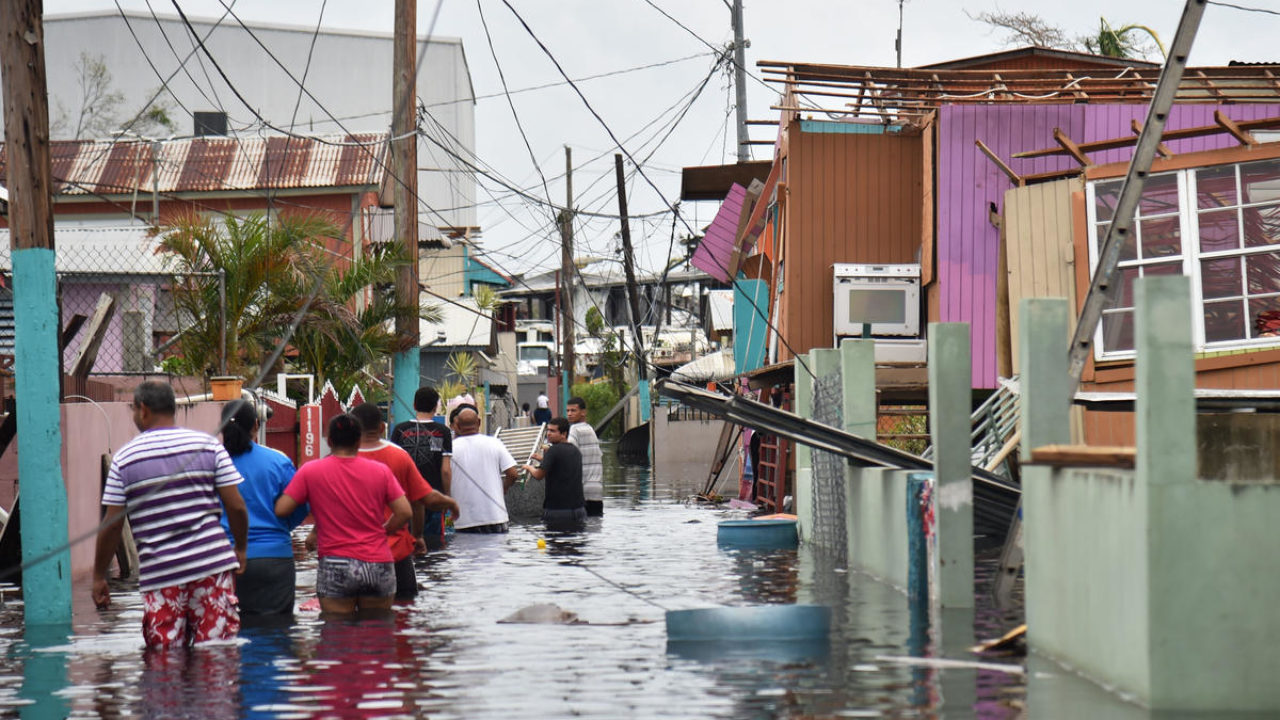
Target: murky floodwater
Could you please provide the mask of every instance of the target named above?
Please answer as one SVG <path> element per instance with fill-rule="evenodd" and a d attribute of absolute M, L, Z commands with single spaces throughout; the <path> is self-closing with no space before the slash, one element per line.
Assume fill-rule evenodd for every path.
<path fill-rule="evenodd" d="M 160 654 L 143 652 L 137 592 L 117 592 L 113 609 L 100 613 L 78 596 L 74 634 L 23 637 L 20 610 L 9 604 L 0 627 L 0 715 L 30 717 L 199 717 L 663 718 L 1016 717 L 1024 715 L 1028 694 L 1024 676 L 995 669 L 940 669 L 901 664 L 890 657 L 923 656 L 975 660 L 965 649 L 977 638 L 993 637 L 1021 622 L 1020 609 L 1001 614 L 982 597 L 978 611 L 935 618 L 932 626 L 913 622 L 904 594 L 867 576 L 845 572 L 805 550 L 756 552 L 720 549 L 716 543 L 716 521 L 741 515 L 683 503 L 701 478 L 651 480 L 644 471 L 611 469 L 605 516 L 580 535 L 548 537 L 534 526 L 516 526 L 508 536 L 456 535 L 447 548 L 419 561 L 420 597 L 382 620 L 326 621 L 304 612 L 289 626 L 245 628 L 238 643 Z M 834 608 L 832 640 L 822 645 L 668 648 L 663 610 L 710 606 L 816 602 Z M 587 621 L 576 625 L 499 624 L 497 620 L 533 603 L 554 603 Z M 299 567 L 300 600 L 310 597 L 315 565 L 308 560 Z M 1037 675 L 1058 690 L 1066 681 L 1051 667 Z M 1072 717 L 1071 712 L 1032 713 L 1036 717 Z"/>

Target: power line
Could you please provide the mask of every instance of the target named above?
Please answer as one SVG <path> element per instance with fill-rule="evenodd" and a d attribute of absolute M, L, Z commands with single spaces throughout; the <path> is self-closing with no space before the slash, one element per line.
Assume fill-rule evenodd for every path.
<path fill-rule="evenodd" d="M 1217 0 L 1206 0 L 1207 4 L 1225 7 L 1242 11 L 1275 15 L 1280 15 L 1280 11 L 1270 9 L 1244 6 L 1226 2 L 1221 2 Z"/>
<path fill-rule="evenodd" d="M 662 192 L 648 176 L 618 139 L 616 135 L 590 103 L 576 84 L 569 82 L 571 86 L 590 112 L 602 126 L 621 152 L 637 167 L 637 171 L 650 187 L 662 198 Z M 509 0 L 501 0 L 519 21 L 526 31 L 547 56 L 563 77 L 568 81 L 568 77 L 560 63 L 515 8 L 511 4 Z M 768 318 L 766 312 L 762 312 L 754 298 L 750 298 L 753 308 L 763 316 L 767 325 L 776 333 L 778 338 L 794 356 L 796 361 L 813 379 L 817 377 L 804 361 Z M 698 235 L 677 212 L 675 217 L 679 218 L 691 235 Z M 721 265 L 722 270 L 728 271 L 717 258 L 717 263 Z"/>

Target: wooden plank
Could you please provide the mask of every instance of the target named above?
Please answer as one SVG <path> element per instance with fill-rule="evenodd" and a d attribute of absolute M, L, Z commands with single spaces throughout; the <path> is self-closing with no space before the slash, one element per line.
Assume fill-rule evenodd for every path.
<path fill-rule="evenodd" d="M 1166 130 L 1162 135 L 1163 140 L 1185 139 L 1221 133 L 1223 129 L 1219 124 L 1172 130 Z M 1126 147 L 1136 144 L 1137 136 L 1128 136 L 1104 140 L 1084 143 L 1077 145 L 1083 152 L 1093 152 Z M 1235 122 L 1237 126 L 1245 130 L 1267 129 L 1280 126 L 1280 117 L 1271 117 Z M 1019 159 L 1051 156 L 1068 154 L 1062 147 L 1053 147 L 1015 153 L 1011 157 Z"/>
<path fill-rule="evenodd" d="M 102 292 L 89 325 L 87 337 L 81 345 L 69 372 L 72 378 L 85 379 L 95 363 L 98 350 L 108 327 L 114 308 L 114 297 Z"/>
<path fill-rule="evenodd" d="M 1020 186 L 1025 184 L 1022 178 L 1014 171 L 980 139 L 975 139 L 975 144 L 992 163 L 996 165 L 1015 185 Z"/>
<path fill-rule="evenodd" d="M 1092 163 L 1085 153 L 1081 150 L 1080 146 L 1072 140 L 1059 128 L 1054 128 L 1053 135 L 1056 142 L 1082 166 L 1090 166 Z"/>
<path fill-rule="evenodd" d="M 1057 445 L 1049 445 L 1033 448 L 1031 464 L 1048 465 L 1059 467 L 1111 467 L 1134 468 L 1136 459 L 1136 448 L 1115 446 Z"/>
<path fill-rule="evenodd" d="M 1259 143 L 1254 136 L 1225 115 L 1221 110 L 1215 110 L 1214 115 L 1215 122 L 1239 141 L 1243 145 L 1251 147 Z"/>
<path fill-rule="evenodd" d="M 1142 124 L 1140 124 L 1136 118 L 1131 118 L 1131 128 L 1132 132 L 1135 137 L 1140 136 L 1142 129 Z M 1161 142 L 1157 147 L 1157 152 L 1164 158 L 1172 157 L 1173 153 Z"/>

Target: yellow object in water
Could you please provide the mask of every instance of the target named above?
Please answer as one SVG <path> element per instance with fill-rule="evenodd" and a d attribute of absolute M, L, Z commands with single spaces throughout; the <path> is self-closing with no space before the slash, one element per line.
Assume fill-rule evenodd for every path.
<path fill-rule="evenodd" d="M 536 543 L 538 549 L 546 549 L 546 541 L 542 538 L 538 538 Z"/>

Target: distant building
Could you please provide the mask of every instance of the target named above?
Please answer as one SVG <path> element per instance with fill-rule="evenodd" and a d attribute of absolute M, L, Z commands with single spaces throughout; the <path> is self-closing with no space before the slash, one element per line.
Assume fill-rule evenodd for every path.
<path fill-rule="evenodd" d="M 191 25 L 222 72 L 213 67 L 180 17 L 125 10 L 46 16 L 44 22 L 50 115 L 55 138 L 105 139 L 144 109 L 163 108 L 173 126 L 168 128 L 149 122 L 146 135 L 158 137 L 229 135 L 246 139 L 288 131 L 305 135 L 386 132 L 392 121 L 392 34 L 376 33 L 246 22 L 244 27 L 229 14 L 221 19 L 191 18 Z M 420 141 L 418 191 L 426 224 L 461 231 L 475 226 L 475 181 L 454 155 L 469 156 L 474 152 L 474 92 L 460 39 L 434 37 L 420 40 L 417 92 L 425 135 Z M 106 93 L 116 93 L 111 111 L 87 118 L 81 104 L 84 61 L 101 64 L 110 77 Z M 295 81 L 305 78 L 305 93 Z M 221 79 L 224 72 L 235 90 Z M 146 102 L 158 93 L 155 105 Z"/>

